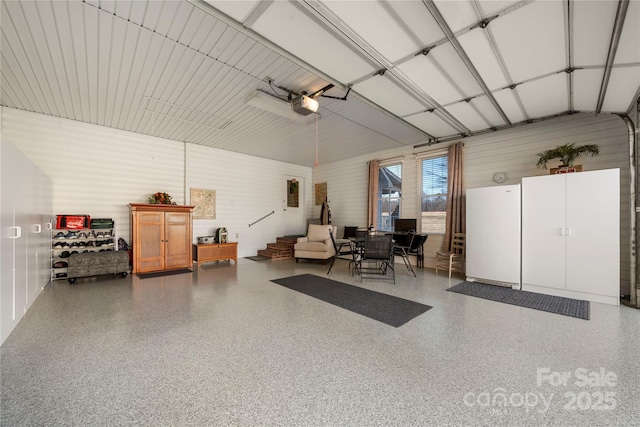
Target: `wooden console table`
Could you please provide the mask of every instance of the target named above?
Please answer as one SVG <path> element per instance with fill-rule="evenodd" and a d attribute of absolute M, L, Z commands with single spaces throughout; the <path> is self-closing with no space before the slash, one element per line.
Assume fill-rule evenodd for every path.
<path fill-rule="evenodd" d="M 233 260 L 237 265 L 237 242 L 230 242 L 226 243 L 200 244 L 193 244 L 193 259 L 198 263 L 204 262 L 226 260 Z"/>

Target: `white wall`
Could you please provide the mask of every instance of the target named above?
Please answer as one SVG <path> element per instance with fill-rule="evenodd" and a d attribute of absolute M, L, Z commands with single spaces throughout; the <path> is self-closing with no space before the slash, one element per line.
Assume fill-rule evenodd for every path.
<path fill-rule="evenodd" d="M 232 240 L 239 233 L 239 256 L 253 255 L 282 231 L 282 178 L 287 174 L 301 177 L 307 197 L 304 206 L 306 218 L 319 217 L 320 207 L 314 205 L 313 183 L 327 182 L 329 200 L 334 224 L 366 226 L 368 160 L 400 157 L 403 163 L 403 190 L 402 211 L 404 217 L 417 217 L 419 204 L 416 193 L 418 172 L 414 153 L 444 149 L 446 144 L 420 148 L 405 147 L 325 165 L 321 164 L 313 169 L 200 146 L 165 140 L 11 109 L 3 108 L 3 133 L 54 180 L 54 213 L 86 213 L 96 217 L 114 217 L 118 234 L 129 241 L 128 202 L 145 202 L 148 196 L 157 191 L 168 192 L 178 204 L 189 203 L 188 191 L 191 187 L 213 189 L 218 192 L 218 217 L 214 220 L 194 220 L 194 236 L 209 235 L 219 226 L 227 227 Z M 623 289 L 629 282 L 629 180 L 627 128 L 620 117 L 607 115 L 575 114 L 502 131 L 465 139 L 465 179 L 467 188 L 493 185 L 492 176 L 495 171 L 506 171 L 509 176 L 508 184 L 520 183 L 521 177 L 548 174 L 545 170 L 536 169 L 537 153 L 564 143 L 575 142 L 579 144 L 596 143 L 602 148 L 599 157 L 580 159 L 586 170 L 620 167 L 621 173 L 621 277 Z M 425 266 L 432 266 L 435 252 L 441 246 L 442 236 L 430 235 L 425 246 Z M 272 211 L 277 213 L 252 228 L 247 225 Z"/>
<path fill-rule="evenodd" d="M 309 189 L 303 193 L 309 194 L 311 183 L 311 168 L 290 164 L 187 143 L 187 192 L 191 188 L 198 188 L 215 190 L 217 200 L 216 219 L 194 219 L 194 236 L 203 236 L 212 235 L 219 226 L 227 228 L 229 240 L 239 241 L 239 256 L 256 255 L 258 249 L 265 249 L 268 242 L 276 242 L 276 237 L 284 235 L 284 203 L 285 175 L 294 176 Z M 305 222 L 301 221 L 300 228 L 296 230 L 296 234 L 305 234 Z M 310 201 L 307 197 L 307 205 L 303 206 L 303 218 L 310 207 Z M 276 212 L 250 227 L 248 226 L 273 211 Z"/>
<path fill-rule="evenodd" d="M 600 146 L 601 154 L 594 158 L 581 158 L 578 163 L 583 165 L 584 170 L 621 168 L 621 289 L 628 292 L 630 257 L 629 238 L 630 230 L 628 140 L 627 129 L 621 117 L 608 115 L 575 114 L 480 136 L 465 138 L 464 165 L 465 188 L 472 188 L 496 185 L 492 180 L 493 174 L 499 171 L 507 172 L 509 178 L 506 184 L 520 184 L 522 177 L 548 174 L 549 172 L 535 167 L 538 158 L 537 153 L 565 143 L 589 144 L 594 143 Z M 313 170 L 313 183 L 327 182 L 329 200 L 334 224 L 366 226 L 367 200 L 368 161 L 375 158 L 380 159 L 401 157 L 403 165 L 403 185 L 402 216 L 407 217 L 418 217 L 419 204 L 416 194 L 418 171 L 414 153 L 441 150 L 449 144 L 436 144 L 431 147 L 414 148 L 406 147 L 326 165 L 320 165 Z M 442 244 L 442 235 L 430 235 L 425 246 L 425 267 L 433 266 L 435 252 Z M 314 217 L 319 214 L 319 206 L 313 206 Z"/>
<path fill-rule="evenodd" d="M 310 195 L 312 169 L 217 149 L 158 138 L 2 107 L 3 136 L 8 138 L 53 180 L 53 213 L 58 214 L 88 214 L 94 217 L 114 218 L 116 233 L 130 243 L 129 203 L 146 203 L 149 196 L 158 191 L 169 193 L 177 204 L 190 204 L 190 187 L 217 190 L 217 218 L 213 220 L 194 220 L 194 236 L 211 235 L 217 227 L 227 227 L 231 240 L 239 240 L 238 253 L 239 257 L 253 255 L 282 233 L 283 221 L 282 198 L 283 176 L 288 174 L 300 177 Z M 276 213 L 249 229 L 248 224 L 272 211 Z"/>

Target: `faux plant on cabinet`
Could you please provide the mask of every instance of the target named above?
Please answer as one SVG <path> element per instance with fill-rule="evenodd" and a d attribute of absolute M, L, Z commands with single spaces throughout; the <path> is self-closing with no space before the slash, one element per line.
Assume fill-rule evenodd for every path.
<path fill-rule="evenodd" d="M 150 196 L 147 203 L 152 204 L 159 204 L 176 205 L 176 203 L 172 201 L 171 197 L 169 194 L 162 192 L 157 192 Z"/>
<path fill-rule="evenodd" d="M 576 159 L 583 156 L 589 156 L 594 157 L 599 154 L 599 146 L 595 144 L 577 145 L 574 143 L 570 143 L 559 146 L 555 148 L 538 153 L 539 159 L 536 165 L 538 168 L 547 169 L 547 164 L 550 160 L 559 159 L 560 161 L 560 168 L 570 168 L 574 167 Z"/>

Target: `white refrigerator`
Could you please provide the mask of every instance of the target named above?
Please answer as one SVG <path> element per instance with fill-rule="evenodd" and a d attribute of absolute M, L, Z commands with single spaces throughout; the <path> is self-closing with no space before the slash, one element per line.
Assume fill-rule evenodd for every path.
<path fill-rule="evenodd" d="M 468 281 L 475 281 L 520 289 L 521 285 L 521 186 L 517 184 L 470 189 L 466 190 L 466 241 L 465 245 L 466 255 L 466 275 Z"/>

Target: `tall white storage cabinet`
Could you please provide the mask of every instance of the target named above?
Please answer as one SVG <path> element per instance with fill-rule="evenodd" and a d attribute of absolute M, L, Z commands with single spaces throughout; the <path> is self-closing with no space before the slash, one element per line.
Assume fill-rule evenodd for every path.
<path fill-rule="evenodd" d="M 522 179 L 522 290 L 611 304 L 619 306 L 620 280 L 620 211 L 619 168 L 597 171 L 562 174 L 528 178 Z"/>
<path fill-rule="evenodd" d="M 466 191 L 466 272 L 467 280 L 488 283 L 520 289 L 521 269 L 521 186 L 517 184 L 470 189 Z"/>
<path fill-rule="evenodd" d="M 0 344 L 6 339 L 49 281 L 50 277 L 51 243 L 50 224 L 52 208 L 52 180 L 13 145 L 3 139 L 1 144 L 0 157 L 1 168 L 0 181 L 0 224 L 2 232 L 0 250 Z"/>

